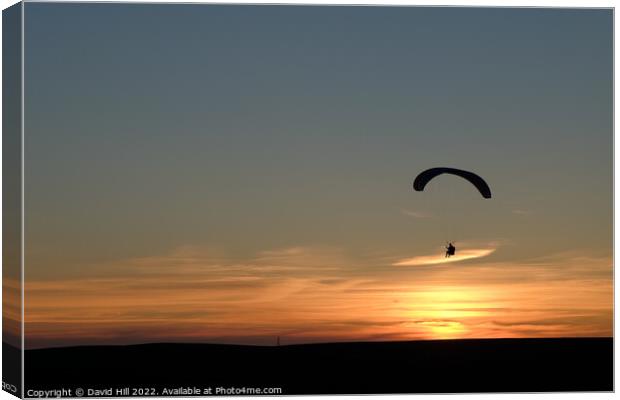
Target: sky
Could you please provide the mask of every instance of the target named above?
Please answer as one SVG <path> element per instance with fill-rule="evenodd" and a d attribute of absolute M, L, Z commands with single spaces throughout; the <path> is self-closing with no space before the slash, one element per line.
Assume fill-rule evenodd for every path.
<path fill-rule="evenodd" d="M 184 341 L 253 344 L 298 343 L 352 340 L 394 340 L 517 337 L 612 336 L 613 310 L 612 225 L 612 10 L 598 9 L 263 6 L 25 3 L 25 347 Z M 455 176 L 439 176 L 421 193 L 412 190 L 412 181 L 420 171 L 441 165 L 475 171 L 489 183 L 494 197 L 486 200 L 467 182 Z M 443 254 L 446 241 L 455 241 L 458 254 L 447 260 Z"/>

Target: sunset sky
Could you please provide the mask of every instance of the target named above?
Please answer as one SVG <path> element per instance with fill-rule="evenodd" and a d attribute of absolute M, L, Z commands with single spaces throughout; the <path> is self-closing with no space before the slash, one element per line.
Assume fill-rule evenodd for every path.
<path fill-rule="evenodd" d="M 26 347 L 183 341 L 254 344 L 299 343 L 320 341 L 583 336 L 612 336 L 613 311 L 612 226 L 612 10 L 356 7 L 72 4 L 25 3 L 25 321 Z M 486 200 L 467 182 L 454 176 L 439 176 L 422 192 L 413 192 L 412 181 L 420 171 L 437 165 L 467 169 L 484 176 L 494 195 Z M 457 255 L 452 260 L 443 257 L 445 241 L 456 241 Z"/>

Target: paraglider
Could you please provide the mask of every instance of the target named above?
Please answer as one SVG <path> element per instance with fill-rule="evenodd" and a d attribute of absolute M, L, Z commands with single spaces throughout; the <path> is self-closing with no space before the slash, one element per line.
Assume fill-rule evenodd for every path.
<path fill-rule="evenodd" d="M 487 183 L 479 176 L 473 172 L 452 168 L 441 167 L 439 168 L 431 168 L 420 173 L 415 179 L 413 185 L 414 190 L 422 192 L 429 181 L 442 174 L 452 174 L 461 177 L 465 179 L 475 186 L 484 198 L 489 199 L 491 198 L 491 191 Z"/>
<path fill-rule="evenodd" d="M 453 245 L 451 241 L 446 247 L 446 253 L 445 257 L 448 258 L 453 255 L 455 255 L 455 251 L 456 249 L 454 245 Z"/>
<path fill-rule="evenodd" d="M 453 168 L 439 167 L 428 169 L 418 174 L 413 183 L 413 187 L 415 191 L 423 191 L 428 183 L 439 175 L 446 174 L 450 174 L 458 176 L 470 182 L 485 199 L 490 199 L 492 196 L 490 188 L 486 181 L 476 174 L 472 172 Z M 456 249 L 452 241 L 447 243 L 446 247 L 445 259 L 455 255 Z"/>

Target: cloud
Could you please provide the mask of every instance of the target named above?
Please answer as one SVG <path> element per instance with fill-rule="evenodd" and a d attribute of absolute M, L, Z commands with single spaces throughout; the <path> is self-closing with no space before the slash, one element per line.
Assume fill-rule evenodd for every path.
<path fill-rule="evenodd" d="M 426 218 L 431 218 L 434 216 L 430 213 L 429 213 L 421 211 L 414 211 L 402 209 L 401 212 L 406 215 L 410 217 L 419 219 Z"/>
<path fill-rule="evenodd" d="M 256 344 L 274 344 L 276 336 L 282 336 L 285 343 L 352 340 L 403 340 L 440 338 L 495 337 L 608 336 L 613 334 L 613 260 L 610 254 L 594 254 L 578 249 L 534 259 L 472 263 L 468 268 L 377 268 L 392 263 L 384 259 L 353 257 L 343 249 L 334 247 L 298 246 L 261 251 L 246 257 L 228 256 L 217 249 L 183 246 L 165 254 L 111 261 L 86 268 L 88 276 L 56 277 L 52 280 L 28 280 L 25 286 L 27 348 L 82 344 L 121 344 L 166 341 L 193 341 Z M 483 257 L 499 248 L 500 243 L 459 243 L 456 256 L 446 260 L 441 253 L 400 260 L 393 265 L 429 265 Z M 4 281 L 5 293 L 19 287 L 18 281 Z M 15 301 L 14 316 L 20 310 Z M 18 332 L 19 324 L 15 323 L 13 331 Z"/>
<path fill-rule="evenodd" d="M 605 322 L 611 322 L 612 317 L 608 310 L 597 311 L 595 310 L 589 310 L 585 311 L 581 311 L 584 315 L 570 315 L 559 317 L 554 317 L 550 318 L 546 316 L 540 319 L 522 320 L 491 321 L 491 323 L 499 326 L 506 327 L 535 326 L 569 326 L 577 324 L 583 325 L 596 324 L 602 321 Z"/>
<path fill-rule="evenodd" d="M 511 213 L 518 215 L 527 215 L 531 214 L 531 211 L 527 210 L 519 209 L 515 209 L 511 211 L 513 212 Z"/>
<path fill-rule="evenodd" d="M 480 249 L 470 249 L 459 251 L 458 250 L 456 255 L 448 258 L 443 254 L 439 254 L 420 256 L 399 260 L 392 264 L 394 266 L 419 266 L 451 263 L 488 256 L 494 252 L 497 248 L 482 248 Z"/>

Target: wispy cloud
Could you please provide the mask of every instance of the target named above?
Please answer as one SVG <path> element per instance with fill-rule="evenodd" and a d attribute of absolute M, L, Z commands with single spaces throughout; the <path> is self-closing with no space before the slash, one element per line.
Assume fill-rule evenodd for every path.
<path fill-rule="evenodd" d="M 422 211 L 415 211 L 403 209 L 401 211 L 403 214 L 413 218 L 421 219 L 424 218 L 432 218 L 433 216 L 431 213 Z"/>
<path fill-rule="evenodd" d="M 482 248 L 480 249 L 469 249 L 458 251 L 456 255 L 450 257 L 446 257 L 442 254 L 438 254 L 419 256 L 399 260 L 393 263 L 394 266 L 419 266 L 451 263 L 488 256 L 494 252 L 497 248 Z"/>
<path fill-rule="evenodd" d="M 359 262 L 377 266 L 386 263 L 353 258 L 343 249 L 332 247 L 299 246 L 261 251 L 242 259 L 211 249 L 185 246 L 165 254 L 118 260 L 88 268 L 89 277 L 57 277 L 53 280 L 28 280 L 25 285 L 27 348 L 96 343 L 136 343 L 152 341 L 198 341 L 263 344 L 272 343 L 276 336 L 283 336 L 287 343 L 321 341 L 488 337 L 600 336 L 613 334 L 613 260 L 609 254 L 596 255 L 576 250 L 528 260 L 472 263 L 468 268 L 369 268 Z M 446 260 L 441 253 L 399 260 L 394 265 L 429 265 L 484 257 L 499 248 L 497 243 L 460 243 L 456 255 Z M 19 286 L 18 282 L 4 281 L 5 292 Z M 538 321 L 554 321 L 549 325 Z"/>
<path fill-rule="evenodd" d="M 513 209 L 512 212 L 513 214 L 520 215 L 530 215 L 532 212 L 530 210 L 518 209 Z"/>

